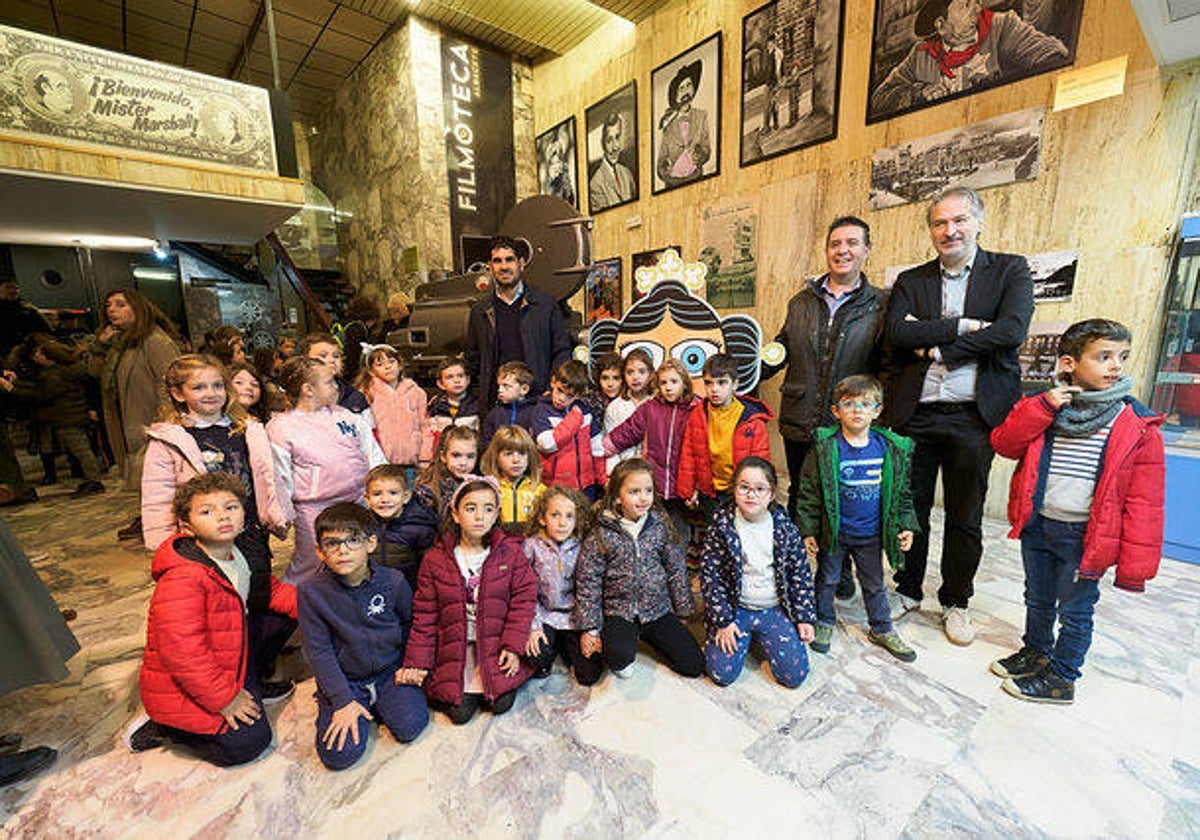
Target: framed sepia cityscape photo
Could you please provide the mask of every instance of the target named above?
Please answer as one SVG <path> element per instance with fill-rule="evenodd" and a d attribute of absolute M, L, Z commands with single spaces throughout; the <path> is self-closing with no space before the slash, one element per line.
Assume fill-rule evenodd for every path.
<path fill-rule="evenodd" d="M 988 9 L 978 0 L 876 0 L 866 123 L 870 124 L 1073 64 L 1082 11 L 1082 0 L 1054 0 Z"/>
<path fill-rule="evenodd" d="M 718 32 L 652 71 L 651 79 L 652 133 L 653 170 L 652 192 L 656 194 L 719 174 L 720 150 L 720 113 L 722 34 Z"/>
<path fill-rule="evenodd" d="M 837 137 L 837 127 L 844 7 L 843 0 L 774 0 L 743 17 L 739 164 L 744 167 Z"/>
<path fill-rule="evenodd" d="M 636 80 L 629 83 L 586 109 L 585 126 L 586 167 L 588 174 L 588 210 L 593 214 L 639 200 L 639 180 L 637 130 L 637 93 Z"/>

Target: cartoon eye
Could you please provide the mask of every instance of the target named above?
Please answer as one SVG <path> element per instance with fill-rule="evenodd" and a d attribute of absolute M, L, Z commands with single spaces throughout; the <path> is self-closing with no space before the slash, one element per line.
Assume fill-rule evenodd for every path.
<path fill-rule="evenodd" d="M 701 339 L 691 339 L 676 344 L 671 351 L 671 355 L 682 363 L 692 377 L 698 377 L 702 375 L 705 362 L 711 356 L 720 352 L 720 348 L 713 342 Z"/>
<path fill-rule="evenodd" d="M 652 366 L 655 370 L 661 365 L 664 360 L 664 350 L 662 346 L 655 342 L 649 341 L 637 341 L 623 346 L 620 351 L 623 357 L 633 350 L 640 349 L 649 354 L 652 361 Z"/>

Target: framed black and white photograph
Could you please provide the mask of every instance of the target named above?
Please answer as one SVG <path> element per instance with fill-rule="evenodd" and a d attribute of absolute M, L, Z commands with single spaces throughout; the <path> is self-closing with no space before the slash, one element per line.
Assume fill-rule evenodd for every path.
<path fill-rule="evenodd" d="M 872 157 L 870 185 L 870 209 L 875 210 L 929 199 L 949 185 L 967 186 L 977 190 L 1036 178 L 1040 168 L 1040 156 L 1046 108 L 1036 106 L 875 151 Z"/>
<path fill-rule="evenodd" d="M 742 63 L 739 165 L 744 166 L 836 138 L 843 23 L 843 0 L 817 0 L 811 3 L 798 0 L 774 0 L 742 18 Z"/>
<path fill-rule="evenodd" d="M 579 209 L 576 155 L 576 130 L 575 117 L 571 116 L 536 137 L 537 165 L 540 194 L 557 196 Z"/>
<path fill-rule="evenodd" d="M 1082 10 L 1082 0 L 1046 0 L 1036 3 L 998 5 L 996 11 L 977 0 L 876 0 L 867 117 L 869 124 L 1073 64 Z"/>
<path fill-rule="evenodd" d="M 631 82 L 585 110 L 586 149 L 586 167 L 588 174 L 589 211 L 593 214 L 639 200 L 637 125 L 637 97 L 636 80 Z"/>
<path fill-rule="evenodd" d="M 717 33 L 652 71 L 651 80 L 653 174 L 651 191 L 656 194 L 719 174 L 720 149 L 721 33 Z"/>

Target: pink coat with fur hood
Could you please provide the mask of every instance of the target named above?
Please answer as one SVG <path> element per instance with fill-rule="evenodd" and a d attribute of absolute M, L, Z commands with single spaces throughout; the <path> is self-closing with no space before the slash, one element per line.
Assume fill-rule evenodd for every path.
<path fill-rule="evenodd" d="M 416 465 L 420 462 L 423 441 L 428 432 L 429 419 L 426 414 L 427 397 L 423 389 L 411 378 L 402 378 L 394 389 L 379 379 L 372 377 L 367 396 L 375 422 L 378 441 L 389 462 L 395 464 Z"/>
<path fill-rule="evenodd" d="M 176 531 L 177 525 L 173 510 L 173 498 L 177 487 L 191 478 L 207 471 L 200 449 L 194 437 L 181 425 L 161 422 L 148 427 L 147 433 L 149 438 L 142 475 L 142 513 L 144 541 L 147 548 L 155 550 Z M 254 486 L 253 490 L 260 523 L 270 532 L 285 533 L 288 521 L 278 493 L 272 450 L 264 426 L 256 420 L 247 420 L 245 436 Z"/>

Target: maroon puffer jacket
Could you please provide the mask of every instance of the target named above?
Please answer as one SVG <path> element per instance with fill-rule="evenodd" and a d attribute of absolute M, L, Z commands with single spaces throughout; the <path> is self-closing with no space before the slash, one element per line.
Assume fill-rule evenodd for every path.
<path fill-rule="evenodd" d="M 428 550 L 421 562 L 413 609 L 413 623 L 405 654 L 404 667 L 430 671 L 423 686 L 429 699 L 452 704 L 461 704 L 464 692 L 464 671 L 467 648 L 466 586 L 454 555 L 455 537 L 446 534 Z M 519 671 L 511 678 L 500 671 L 497 660 L 502 650 L 523 652 L 536 604 L 537 579 L 517 537 L 508 536 L 497 528 L 493 532 L 491 549 L 481 569 L 476 612 L 476 650 L 485 697 L 489 702 L 525 683 L 535 668 L 523 657 Z"/>
<path fill-rule="evenodd" d="M 147 627 L 147 639 L 140 674 L 140 693 L 147 715 L 158 723 L 198 734 L 218 734 L 228 727 L 220 712 L 244 685 L 247 656 L 247 636 L 243 603 L 235 588 L 191 538 L 176 534 L 161 544 L 152 560 L 152 575 L 157 584 L 150 603 Z M 296 618 L 296 588 L 271 577 L 270 610 Z"/>

